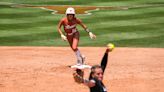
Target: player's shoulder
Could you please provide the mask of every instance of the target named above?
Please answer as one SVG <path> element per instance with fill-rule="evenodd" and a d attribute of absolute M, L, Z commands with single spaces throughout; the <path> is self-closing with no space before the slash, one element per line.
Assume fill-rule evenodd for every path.
<path fill-rule="evenodd" d="M 62 21 L 66 21 L 67 19 L 68 18 L 64 17 L 60 20 Z"/>
<path fill-rule="evenodd" d="M 82 19 L 76 17 L 73 19 L 77 20 L 81 20 Z"/>
<path fill-rule="evenodd" d="M 89 80 L 91 81 L 89 82 L 96 83 L 96 79 L 93 78 Z"/>
<path fill-rule="evenodd" d="M 79 18 L 75 18 L 76 22 L 79 23 L 83 21 Z"/>

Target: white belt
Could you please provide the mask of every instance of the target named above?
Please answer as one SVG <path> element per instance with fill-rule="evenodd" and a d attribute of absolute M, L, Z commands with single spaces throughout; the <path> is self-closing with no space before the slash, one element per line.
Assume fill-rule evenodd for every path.
<path fill-rule="evenodd" d="M 67 33 L 67 35 L 72 35 L 78 31 L 76 29 L 72 29 L 72 32 L 71 33 Z"/>

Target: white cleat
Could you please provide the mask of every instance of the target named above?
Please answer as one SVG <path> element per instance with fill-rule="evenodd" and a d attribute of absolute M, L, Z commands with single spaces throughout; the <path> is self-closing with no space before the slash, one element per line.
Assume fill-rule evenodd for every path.
<path fill-rule="evenodd" d="M 78 58 L 77 63 L 77 65 L 83 65 L 85 61 L 85 56 L 83 54 L 82 56 Z"/>

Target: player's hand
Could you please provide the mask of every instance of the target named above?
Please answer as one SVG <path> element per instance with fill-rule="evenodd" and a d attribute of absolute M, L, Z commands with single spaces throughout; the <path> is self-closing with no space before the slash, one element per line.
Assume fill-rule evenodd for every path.
<path fill-rule="evenodd" d="M 66 36 L 62 34 L 61 36 L 62 40 L 67 41 L 67 40 Z"/>
<path fill-rule="evenodd" d="M 91 32 L 89 32 L 89 35 L 91 39 L 96 39 L 96 35 L 95 35 Z"/>

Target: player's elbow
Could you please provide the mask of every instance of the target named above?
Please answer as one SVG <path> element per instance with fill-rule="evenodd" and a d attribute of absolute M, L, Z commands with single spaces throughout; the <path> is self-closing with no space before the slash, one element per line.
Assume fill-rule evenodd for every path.
<path fill-rule="evenodd" d="M 90 88 L 95 86 L 95 83 L 90 83 L 89 82 L 88 87 L 90 87 Z"/>
<path fill-rule="evenodd" d="M 91 81 L 87 82 L 89 83 L 83 83 L 90 88 L 95 86 L 95 83 Z"/>

